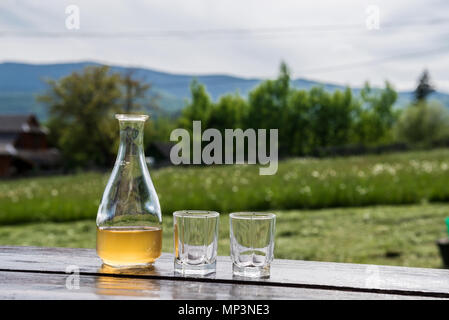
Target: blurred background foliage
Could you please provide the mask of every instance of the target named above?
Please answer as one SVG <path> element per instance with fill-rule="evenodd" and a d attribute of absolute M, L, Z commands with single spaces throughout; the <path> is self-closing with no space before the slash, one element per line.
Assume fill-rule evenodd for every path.
<path fill-rule="evenodd" d="M 357 96 L 348 86 L 345 90 L 326 91 L 321 87 L 313 87 L 309 90 L 297 89 L 290 85 L 290 72 L 286 64 L 282 62 L 277 79 L 264 81 L 251 90 L 247 98 L 237 92 L 226 94 L 213 101 L 204 85 L 195 80 L 190 84 L 191 98 L 179 115 L 155 112 L 156 116 L 145 126 L 145 145 L 158 141 L 169 141 L 170 133 L 174 128 L 192 129 L 192 121 L 201 120 L 202 129 L 215 128 L 223 132 L 227 128 L 279 129 L 279 151 L 281 157 L 319 155 L 320 151 L 330 147 L 349 146 L 374 146 L 403 143 L 412 148 L 427 148 L 449 139 L 449 119 L 447 109 L 433 101 L 427 101 L 427 96 L 434 91 L 428 74 L 425 70 L 415 91 L 415 101 L 404 109 L 392 108 L 397 99 L 397 93 L 388 81 L 382 89 L 374 88 L 367 82 Z M 152 94 L 151 85 L 133 77 L 132 73 L 121 74 L 112 72 L 105 66 L 92 66 L 57 81 L 48 80 L 48 90 L 38 98 L 48 106 L 49 114 L 50 142 L 62 151 L 66 169 L 81 168 L 99 168 L 111 165 L 114 159 L 118 142 L 118 126 L 113 114 L 122 112 L 131 113 L 145 112 L 144 105 L 159 111 L 157 94 Z"/>
<path fill-rule="evenodd" d="M 426 70 L 421 76 L 414 94 L 414 101 L 404 108 L 393 108 L 398 96 L 391 82 L 386 82 L 383 88 L 372 88 L 368 81 L 360 91 L 350 89 L 328 91 L 319 85 L 306 90 L 293 88 L 287 64 L 281 63 L 278 78 L 261 82 L 245 96 L 235 91 L 212 100 L 205 85 L 195 80 L 190 83 L 191 96 L 180 113 L 164 113 L 159 106 L 160 101 L 150 84 L 139 79 L 132 73 L 115 73 L 106 66 L 91 66 L 57 81 L 47 80 L 47 90 L 37 98 L 48 106 L 49 120 L 44 124 L 49 128 L 51 144 L 61 150 L 66 171 L 72 174 L 14 179 L 0 182 L 0 240 L 1 244 L 83 247 L 95 247 L 95 215 L 117 151 L 119 135 L 115 113 L 145 113 L 153 109 L 152 116 L 145 126 L 144 144 L 169 141 L 171 131 L 176 128 L 192 129 L 192 121 L 201 120 L 202 129 L 215 128 L 223 132 L 230 128 L 279 129 L 279 151 L 282 158 L 275 176 L 259 176 L 258 166 L 245 165 L 194 167 L 169 167 L 150 171 L 159 196 L 164 216 L 164 251 L 171 251 L 171 212 L 187 208 L 221 211 L 223 220 L 230 211 L 273 210 L 278 216 L 276 257 L 281 258 L 436 267 L 442 264 L 434 241 L 445 234 L 444 223 L 449 201 L 449 149 L 427 150 L 447 145 L 449 141 L 449 116 L 446 108 L 427 98 L 434 90 Z M 227 222 L 222 220 L 218 254 L 229 254 Z M 400 144 L 409 152 L 369 155 L 363 154 L 370 150 L 398 151 L 387 147 Z M 332 157 L 332 150 L 356 147 L 357 155 L 346 157 Z"/>

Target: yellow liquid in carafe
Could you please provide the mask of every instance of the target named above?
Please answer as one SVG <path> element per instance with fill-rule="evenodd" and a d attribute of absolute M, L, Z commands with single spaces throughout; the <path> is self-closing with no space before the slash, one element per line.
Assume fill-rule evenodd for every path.
<path fill-rule="evenodd" d="M 162 248 L 162 229 L 158 227 L 97 227 L 97 253 L 104 263 L 113 266 L 124 266 L 141 265 L 153 263 L 161 254 Z"/>

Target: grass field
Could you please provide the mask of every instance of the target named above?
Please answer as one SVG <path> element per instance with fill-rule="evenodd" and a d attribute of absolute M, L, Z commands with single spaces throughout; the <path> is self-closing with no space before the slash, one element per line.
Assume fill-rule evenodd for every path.
<path fill-rule="evenodd" d="M 311 210 L 276 211 L 277 217 L 275 256 L 279 258 L 300 259 L 322 261 L 347 262 L 439 268 L 442 264 L 435 241 L 439 238 L 447 236 L 443 219 L 449 215 L 449 204 L 429 204 L 427 205 L 397 206 L 382 206 L 358 208 Z M 80 220 L 82 221 L 55 223 L 33 223 L 0 227 L 0 244 L 74 247 L 95 248 L 95 220 Z M 219 255 L 229 255 L 229 223 L 227 214 L 221 216 L 220 227 Z M 172 252 L 172 217 L 166 216 L 163 221 L 163 252 Z"/>
<path fill-rule="evenodd" d="M 443 219 L 449 215 L 449 149 L 429 151 L 330 159 L 293 159 L 280 162 L 277 174 L 273 176 L 259 176 L 257 166 L 230 166 L 187 168 L 172 167 L 159 170 L 150 170 L 161 204 L 164 216 L 164 251 L 170 252 L 172 245 L 172 212 L 181 209 L 204 209 L 220 211 L 222 215 L 219 253 L 225 255 L 229 252 L 227 213 L 240 210 L 269 210 L 278 214 L 277 224 L 276 257 L 281 258 L 400 265 L 422 267 L 440 267 L 441 263 L 435 242 L 439 238 L 447 236 Z M 95 247 L 95 215 L 109 174 L 93 173 L 81 173 L 73 175 L 18 179 L 0 181 L 0 245 L 27 245 L 81 247 Z"/>
<path fill-rule="evenodd" d="M 173 167 L 151 171 L 152 178 L 159 196 L 164 215 L 170 215 L 173 211 L 183 209 L 203 209 L 214 210 L 225 213 L 242 210 L 266 210 L 307 209 L 337 207 L 354 207 L 374 205 L 403 204 L 411 204 L 431 202 L 444 202 L 449 200 L 449 149 L 429 151 L 330 159 L 294 159 L 280 162 L 277 174 L 270 176 L 259 176 L 257 166 L 251 165 L 186 168 Z M 94 218 L 109 174 L 91 173 L 72 175 L 23 179 L 0 182 L 0 224 L 10 224 L 37 221 L 69 221 Z"/>

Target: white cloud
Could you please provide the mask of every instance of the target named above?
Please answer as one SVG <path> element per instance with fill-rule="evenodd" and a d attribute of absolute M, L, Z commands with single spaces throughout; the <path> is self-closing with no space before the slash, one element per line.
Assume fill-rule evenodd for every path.
<path fill-rule="evenodd" d="M 137 65 L 177 73 L 223 73 L 249 77 L 274 77 L 281 59 L 285 60 L 291 68 L 294 76 L 330 82 L 360 86 L 366 79 L 379 86 L 388 78 L 399 90 L 412 89 L 420 72 L 426 67 L 430 70 L 433 80 L 439 89 L 449 91 L 447 76 L 449 70 L 448 47 L 437 54 L 437 50 L 449 45 L 447 31 L 449 21 L 445 20 L 449 6 L 443 1 L 339 1 L 325 0 L 309 2 L 292 0 L 274 1 L 201 0 L 141 1 L 89 1 L 85 0 L 61 1 L 53 0 L 29 1 L 13 1 L 7 0 L 0 3 L 0 40 L 0 61 L 52 62 L 90 60 L 102 61 L 115 64 Z M 78 5 L 81 13 L 81 27 L 79 31 L 65 29 L 65 7 L 70 4 Z M 366 10 L 367 5 L 378 5 L 380 12 L 380 30 L 370 31 L 365 28 Z M 135 35 L 131 37 L 85 37 L 93 34 L 104 34 L 125 33 Z M 60 37 L 28 37 L 39 32 L 58 32 Z M 146 37 L 137 37 L 142 34 L 150 35 Z"/>

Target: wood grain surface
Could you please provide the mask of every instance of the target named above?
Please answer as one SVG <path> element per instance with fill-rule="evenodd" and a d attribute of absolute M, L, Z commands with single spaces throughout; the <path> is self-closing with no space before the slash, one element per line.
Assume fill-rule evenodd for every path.
<path fill-rule="evenodd" d="M 255 279 L 236 277 L 232 276 L 232 265 L 229 257 L 218 257 L 216 274 L 205 277 L 181 276 L 173 272 L 173 255 L 164 253 L 156 262 L 152 268 L 140 269 L 115 269 L 103 265 L 93 249 L 29 247 L 2 246 L 0 250 L 0 298 L 7 299 L 21 298 L 26 299 L 110 299 L 118 298 L 145 299 L 396 299 L 449 298 L 449 270 L 322 262 L 287 260 L 275 260 L 272 265 L 270 279 Z M 65 283 L 75 269 L 79 272 L 79 289 L 68 289 Z"/>

